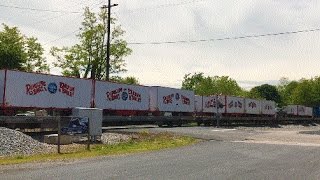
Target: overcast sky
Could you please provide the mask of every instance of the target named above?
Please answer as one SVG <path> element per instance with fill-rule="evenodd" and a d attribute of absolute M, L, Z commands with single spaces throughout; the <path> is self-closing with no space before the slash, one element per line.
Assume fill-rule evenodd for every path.
<path fill-rule="evenodd" d="M 134 52 L 126 58 L 128 72 L 123 76 L 136 76 L 143 85 L 157 85 L 173 87 L 180 87 L 184 75 L 188 73 L 203 72 L 207 75 L 229 76 L 237 81 L 243 88 L 248 88 L 265 83 L 275 84 L 282 77 L 287 77 L 291 80 L 297 80 L 303 78 L 310 78 L 319 75 L 320 61 L 320 31 L 287 35 L 217 41 L 149 45 L 151 44 L 128 45 Z M 320 1 L 313 0 L 188 0 L 113 0 L 118 6 L 112 9 L 113 15 L 118 19 L 117 23 L 126 31 L 124 38 L 128 43 L 178 41 L 190 41 L 204 39 L 215 39 L 251 35 L 285 32 L 320 28 Z M 55 12 L 43 12 L 4 7 L 9 6 L 79 12 L 83 11 L 84 6 L 89 6 L 96 11 L 108 1 L 88 0 L 47 0 L 43 1 L 29 0 L 1 0 L 0 5 L 0 22 L 13 26 L 17 26 L 25 35 L 37 37 L 47 50 L 52 46 L 70 46 L 77 42 L 76 35 L 82 19 L 81 13 Z M 57 69 L 53 69 L 52 73 L 59 73 Z M 48 54 L 48 59 L 53 60 Z"/>

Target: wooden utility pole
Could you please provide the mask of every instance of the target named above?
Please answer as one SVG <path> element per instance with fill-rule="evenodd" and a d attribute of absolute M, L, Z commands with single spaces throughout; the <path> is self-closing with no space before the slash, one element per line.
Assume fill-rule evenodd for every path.
<path fill-rule="evenodd" d="M 107 25 L 108 23 L 107 32 L 107 47 L 106 64 L 106 80 L 108 81 L 110 80 L 109 76 L 110 72 L 110 35 L 111 27 L 110 29 L 111 21 L 111 7 L 117 6 L 119 4 L 115 4 L 111 5 L 111 0 L 108 0 L 108 6 L 104 5 L 103 4 L 102 8 L 107 8 L 108 10 L 108 21 Z"/>

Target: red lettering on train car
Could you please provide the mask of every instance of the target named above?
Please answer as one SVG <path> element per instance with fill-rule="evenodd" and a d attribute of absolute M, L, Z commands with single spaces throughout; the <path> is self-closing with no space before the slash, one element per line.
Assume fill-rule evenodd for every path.
<path fill-rule="evenodd" d="M 237 108 L 242 108 L 242 103 L 239 101 L 233 101 L 233 100 L 229 102 L 228 107 L 230 108 L 234 108 L 232 107 Z"/>
<path fill-rule="evenodd" d="M 173 100 L 174 94 L 169 94 L 171 95 L 163 96 L 163 103 L 166 104 L 172 104 Z"/>
<path fill-rule="evenodd" d="M 257 108 L 257 104 L 254 102 L 250 102 L 249 105 L 249 107 L 253 108 Z"/>
<path fill-rule="evenodd" d="M 59 92 L 60 92 L 67 95 L 68 96 L 73 97 L 75 92 L 75 87 L 73 87 L 65 83 L 61 82 L 60 81 Z"/>
<path fill-rule="evenodd" d="M 122 88 L 120 88 L 110 91 L 106 92 L 106 96 L 107 100 L 112 101 L 121 99 L 120 98 L 120 92 L 122 92 Z"/>
<path fill-rule="evenodd" d="M 44 81 L 40 81 L 34 84 L 26 84 L 26 94 L 31 95 L 35 95 L 41 93 L 39 92 L 47 91 L 46 84 L 46 82 Z"/>
<path fill-rule="evenodd" d="M 134 101 L 141 102 L 141 94 L 136 92 L 133 90 L 129 88 L 128 89 L 129 99 L 130 101 Z"/>
<path fill-rule="evenodd" d="M 190 105 L 190 99 L 188 97 L 181 95 L 182 103 L 183 104 Z"/>

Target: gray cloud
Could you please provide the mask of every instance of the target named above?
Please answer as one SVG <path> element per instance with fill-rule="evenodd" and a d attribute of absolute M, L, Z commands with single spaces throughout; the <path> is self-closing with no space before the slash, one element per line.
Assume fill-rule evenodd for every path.
<path fill-rule="evenodd" d="M 128 66 L 128 74 L 138 77 L 143 84 L 161 85 L 165 86 L 180 87 L 184 74 L 195 72 L 203 72 L 208 75 L 227 75 L 236 80 L 246 87 L 265 82 L 274 82 L 273 80 L 285 76 L 291 79 L 309 78 L 318 75 L 320 39 L 320 32 L 309 33 L 271 37 L 184 44 L 144 45 L 129 45 L 133 50 L 133 54 L 126 58 Z M 141 0 L 112 0 L 120 5 L 112 10 L 126 32 L 125 39 L 130 42 L 170 41 L 220 38 L 256 34 L 271 33 L 320 27 L 320 18 L 319 20 L 320 5 L 318 1 L 306 0 L 241 0 L 237 1 L 223 0 L 214 0 L 198 2 L 179 6 L 165 7 L 158 6 L 167 3 L 179 3 L 183 1 L 170 2 L 158 0 L 149 1 Z M 76 30 L 80 27 L 81 17 L 76 14 L 66 14 L 60 17 L 58 13 L 33 12 L 31 11 L 0 8 L 0 21 L 12 25 L 18 26 L 24 34 L 38 37 L 43 44 L 49 42 Z M 55 0 L 40 1 L 30 0 L 26 1 L 4 0 L 2 4 L 39 8 L 76 11 L 80 10 L 86 5 L 91 5 L 99 3 L 97 1 Z M 75 33 L 45 46 L 49 49 L 53 45 L 70 45 L 76 42 Z M 99 9 L 99 5 L 95 5 L 95 10 Z"/>

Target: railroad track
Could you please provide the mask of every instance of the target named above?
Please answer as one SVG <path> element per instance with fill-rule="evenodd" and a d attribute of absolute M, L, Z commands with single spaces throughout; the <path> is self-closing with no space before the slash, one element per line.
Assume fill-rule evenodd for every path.
<path fill-rule="evenodd" d="M 58 120 L 62 121 L 61 122 L 61 127 L 66 126 L 71 118 L 70 116 L 62 117 L 49 116 L 45 117 L 28 117 L 6 116 L 0 116 L 0 126 L 7 127 L 13 129 L 17 129 L 22 131 L 31 133 L 34 132 L 44 132 L 57 131 L 58 124 Z M 156 124 L 157 121 L 180 121 L 184 124 L 192 123 L 196 123 L 208 125 L 216 125 L 217 119 L 213 117 L 199 117 L 195 118 L 187 116 L 166 117 L 160 116 L 134 116 L 130 117 L 114 116 L 104 116 L 103 121 L 103 127 L 111 126 L 115 126 L 119 125 L 123 126 L 128 125 L 137 125 Z M 277 118 L 271 117 L 221 117 L 219 120 L 219 125 L 225 126 L 236 125 L 265 125 L 288 124 L 293 124 L 316 123 L 320 122 L 320 118 L 301 118 L 287 117 L 285 118 L 281 117 Z"/>

